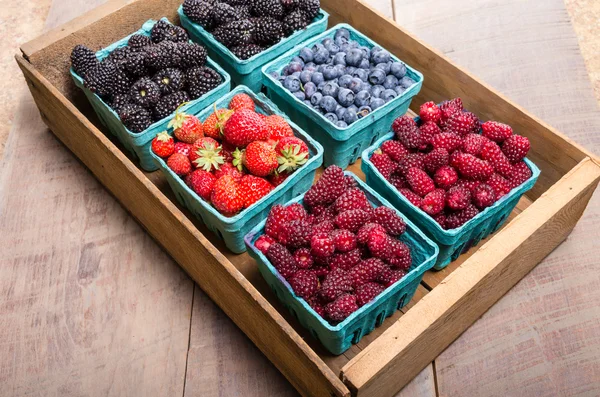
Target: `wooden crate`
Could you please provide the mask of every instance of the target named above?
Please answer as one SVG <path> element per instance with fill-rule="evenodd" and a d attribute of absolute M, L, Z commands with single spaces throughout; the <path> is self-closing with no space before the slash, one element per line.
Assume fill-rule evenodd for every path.
<path fill-rule="evenodd" d="M 147 19 L 165 16 L 174 21 L 180 0 L 140 0 L 127 5 L 128 0 L 114 0 L 22 46 L 22 53 L 16 57 L 44 121 L 54 133 L 94 174 L 262 351 L 303 395 L 328 396 L 390 396 L 403 387 L 504 294 L 567 237 L 582 214 L 600 179 L 600 164 L 594 156 L 453 64 L 443 56 L 358 0 L 322 0 L 322 5 L 331 15 L 330 24 L 346 21 L 425 74 L 423 89 L 413 103 L 414 108 L 424 101 L 435 101 L 460 96 L 468 109 L 485 119 L 494 119 L 510 124 L 519 133 L 528 137 L 533 145 L 529 157 L 543 170 L 537 185 L 521 200 L 504 228 L 466 253 L 442 271 L 427 273 L 412 302 L 340 357 L 328 354 L 279 304 L 247 254 L 233 255 L 186 211 L 178 206 L 161 173 L 143 173 L 105 133 L 82 93 L 75 89 L 68 72 L 70 50 L 75 44 L 84 43 L 94 48 L 100 48 L 136 30 Z M 360 176 L 359 163 L 350 168 Z"/>

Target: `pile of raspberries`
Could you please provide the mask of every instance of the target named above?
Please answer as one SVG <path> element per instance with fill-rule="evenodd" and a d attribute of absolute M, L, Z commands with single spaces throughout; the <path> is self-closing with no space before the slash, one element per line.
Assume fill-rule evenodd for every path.
<path fill-rule="evenodd" d="M 530 147 L 529 139 L 515 134 L 510 126 L 494 121 L 481 122 L 474 114 L 465 110 L 459 97 L 437 106 L 434 102 L 424 103 L 420 108 L 420 118 L 419 122 L 406 115 L 395 120 L 392 126 L 396 138 L 385 142 L 372 154 L 371 161 L 381 174 L 404 196 L 414 205 L 429 215 L 444 229 L 454 229 L 461 226 L 530 178 L 533 174 L 524 161 Z"/>
<path fill-rule="evenodd" d="M 304 196 L 303 205 L 298 203 L 287 206 L 277 205 L 271 209 L 265 225 L 265 233 L 255 241 L 255 247 L 265 254 L 271 263 L 288 282 L 297 296 L 304 299 L 319 315 L 333 324 L 339 323 L 405 276 L 412 263 L 411 249 L 398 239 L 406 231 L 406 224 L 396 211 L 384 206 L 373 208 L 366 195 L 351 176 L 346 176 L 340 167 L 330 166 L 324 172 L 321 178 Z"/>

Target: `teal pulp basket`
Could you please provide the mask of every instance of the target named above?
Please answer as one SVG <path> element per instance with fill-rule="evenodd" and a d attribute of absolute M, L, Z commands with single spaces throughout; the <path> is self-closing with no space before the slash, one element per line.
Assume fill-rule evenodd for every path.
<path fill-rule="evenodd" d="M 144 131 L 137 133 L 128 130 L 123 124 L 115 111 L 97 95 L 85 88 L 83 79 L 71 67 L 71 74 L 76 86 L 83 90 L 103 125 L 107 127 L 112 134 L 117 137 L 126 149 L 140 161 L 140 166 L 147 171 L 153 171 L 157 169 L 150 152 L 151 141 L 158 133 L 166 130 L 171 116 L 154 123 Z M 231 85 L 231 78 L 218 64 L 208 57 L 206 65 L 220 74 L 222 78 L 221 84 L 201 97 L 191 101 L 179 110 L 192 114 L 197 113 L 230 91 Z M 126 46 L 130 37 L 134 34 L 149 36 L 156 21 L 149 20 L 143 24 L 141 29 L 97 52 L 96 56 L 101 60 L 105 58 L 115 49 Z M 169 21 L 165 17 L 163 20 Z"/>
<path fill-rule="evenodd" d="M 344 128 L 338 127 L 320 113 L 307 105 L 282 86 L 270 73 L 276 72 L 280 74 L 285 66 L 289 64 L 292 58 L 298 55 L 301 48 L 310 47 L 326 38 L 333 38 L 337 30 L 344 28 L 350 32 L 350 39 L 358 41 L 360 45 L 372 48 L 379 45 L 347 24 L 340 24 L 295 48 L 263 68 L 263 83 L 266 88 L 267 96 L 271 99 L 293 120 L 312 135 L 325 148 L 324 163 L 325 167 L 335 164 L 344 169 L 358 159 L 364 149 L 370 146 L 380 137 L 387 133 L 394 119 L 406 113 L 414 96 L 420 91 L 423 81 L 423 74 L 407 65 L 407 75 L 416 82 L 402 94 L 365 117 Z M 396 57 L 392 55 L 393 61 L 402 61 Z"/>
<path fill-rule="evenodd" d="M 361 168 L 366 177 L 367 184 L 389 200 L 393 205 L 413 221 L 439 246 L 440 252 L 434 267 L 437 270 L 441 270 L 473 246 L 477 245 L 480 241 L 496 231 L 503 225 L 523 195 L 533 187 L 539 177 L 540 171 L 530 160 L 524 160 L 532 172 L 532 176 L 522 184 L 514 189 L 491 206 L 482 211 L 476 216 L 459 228 L 448 230 L 443 229 L 432 217 L 411 203 L 390 183 L 384 177 L 375 167 L 370 160 L 372 154 L 384 142 L 393 138 L 395 133 L 389 133 L 363 152 Z"/>
<path fill-rule="evenodd" d="M 411 248 L 413 262 L 406 276 L 390 287 L 372 301 L 362 307 L 342 322 L 336 325 L 332 325 L 320 316 L 307 304 L 305 300 L 296 296 L 288 282 L 277 271 L 262 252 L 254 246 L 255 240 L 263 234 L 266 220 L 256 226 L 245 238 L 249 254 L 256 260 L 259 270 L 266 281 L 282 303 L 316 339 L 320 341 L 327 350 L 334 354 L 339 355 L 360 341 L 362 337 L 368 334 L 383 323 L 385 319 L 410 302 L 426 271 L 434 265 L 438 252 L 438 247 L 408 219 L 400 214 L 407 223 L 407 231 L 399 238 Z M 375 207 L 386 206 L 393 208 L 390 203 L 369 187 L 351 172 L 344 173 L 354 178 Z M 302 203 L 304 194 L 290 201 L 286 205 L 294 203 Z"/>
<path fill-rule="evenodd" d="M 245 60 L 240 59 L 235 55 L 224 45 L 215 39 L 212 34 L 198 24 L 193 22 L 187 17 L 183 11 L 183 6 L 179 6 L 178 12 L 182 26 L 188 31 L 192 40 L 204 44 L 208 50 L 210 56 L 214 59 L 230 74 L 235 85 L 245 85 L 255 92 L 260 92 L 262 87 L 262 77 L 261 68 L 266 64 L 302 42 L 326 30 L 328 21 L 329 14 L 325 11 L 321 10 L 313 22 L 304 29 L 296 32 L 270 47 L 264 51 Z"/>
<path fill-rule="evenodd" d="M 279 111 L 275 105 L 262 94 L 253 93 L 250 89 L 244 86 L 238 86 L 237 88 L 216 102 L 217 108 L 226 108 L 234 95 L 241 93 L 246 93 L 252 98 L 257 106 L 257 112 L 269 115 L 277 114 L 285 118 L 293 129 L 295 135 L 306 143 L 309 149 L 310 158 L 302 167 L 298 169 L 280 185 L 267 195 L 247 209 L 232 217 L 225 216 L 216 210 L 212 205 L 201 198 L 177 175 L 169 168 L 164 160 L 153 153 L 151 155 L 157 167 L 162 171 L 180 203 L 188 209 L 212 231 L 224 241 L 228 249 L 235 253 L 245 252 L 244 236 L 257 224 L 265 218 L 273 205 L 283 203 L 298 195 L 307 191 L 312 184 L 316 171 L 322 163 L 323 148 L 305 132 Z M 213 106 L 209 106 L 197 115 L 203 122 L 214 110 Z"/>

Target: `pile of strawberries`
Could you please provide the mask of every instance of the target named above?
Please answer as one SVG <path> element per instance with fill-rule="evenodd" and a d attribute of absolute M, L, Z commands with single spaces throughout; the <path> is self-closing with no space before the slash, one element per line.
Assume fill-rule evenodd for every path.
<path fill-rule="evenodd" d="M 217 109 L 203 122 L 194 116 L 178 112 L 169 125 L 176 140 L 166 132 L 159 133 L 152 142 L 152 151 L 165 160 L 170 169 L 185 180 L 186 184 L 203 199 L 211 203 L 218 211 L 227 216 L 232 216 L 255 203 L 284 181 L 298 168 L 305 164 L 309 157 L 309 150 L 305 142 L 295 136 L 291 127 L 281 116 L 275 115 L 266 116 L 255 111 L 255 104 L 251 97 L 244 93 L 233 96 L 227 109 Z"/>
<path fill-rule="evenodd" d="M 412 261 L 410 248 L 398 239 L 406 231 L 406 224 L 396 211 L 384 206 L 373 208 L 366 195 L 359 187 L 355 179 L 344 175 L 342 169 L 336 166 L 330 166 L 324 172 L 320 179 L 304 196 L 303 204 L 293 204 L 286 207 L 277 205 L 272 208 L 266 222 L 265 233 L 256 240 L 255 246 L 266 255 L 270 262 L 289 283 L 296 295 L 304 299 L 322 317 L 334 324 L 340 322 L 402 278 L 411 267 Z"/>
<path fill-rule="evenodd" d="M 432 217 L 445 229 L 454 229 L 461 226 L 531 177 L 531 170 L 523 161 L 531 146 L 526 137 L 514 134 L 510 126 L 494 121 L 481 122 L 473 113 L 464 110 L 461 99 L 457 98 L 438 105 L 429 101 L 420 107 L 420 120 L 418 125 L 410 116 L 403 116 L 395 120 L 392 126 L 396 138 L 385 142 L 372 155 L 371 161 L 383 176 L 407 199 Z"/>

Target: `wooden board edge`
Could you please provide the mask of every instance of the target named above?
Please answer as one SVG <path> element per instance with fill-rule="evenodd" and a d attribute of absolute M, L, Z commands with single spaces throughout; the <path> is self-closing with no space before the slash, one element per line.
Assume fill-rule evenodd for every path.
<path fill-rule="evenodd" d="M 17 55 L 16 59 L 23 73 L 44 121 L 53 132 L 91 171 L 96 177 L 184 269 L 209 296 L 275 365 L 302 395 L 349 396 L 349 391 L 337 375 L 327 366 L 273 307 L 194 226 L 173 203 L 168 200 L 122 152 L 55 88 L 22 56 Z"/>
<path fill-rule="evenodd" d="M 381 336 L 342 368 L 342 378 L 355 396 L 390 396 L 402 388 L 466 329 L 567 237 L 583 213 L 600 179 L 600 166 L 591 159 L 586 158 L 486 244 L 420 301 Z"/>

